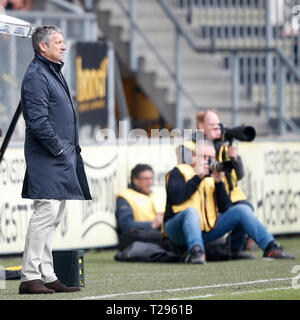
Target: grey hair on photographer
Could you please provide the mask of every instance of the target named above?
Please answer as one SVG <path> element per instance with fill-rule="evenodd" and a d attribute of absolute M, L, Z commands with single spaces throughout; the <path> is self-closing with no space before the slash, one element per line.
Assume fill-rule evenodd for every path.
<path fill-rule="evenodd" d="M 51 39 L 52 34 L 55 33 L 61 33 L 62 35 L 62 31 L 59 27 L 52 25 L 44 25 L 46 26 L 37 27 L 34 32 L 32 36 L 32 46 L 35 53 L 39 53 L 40 52 L 39 43 L 43 42 L 44 43 L 48 46 L 49 43 Z"/>

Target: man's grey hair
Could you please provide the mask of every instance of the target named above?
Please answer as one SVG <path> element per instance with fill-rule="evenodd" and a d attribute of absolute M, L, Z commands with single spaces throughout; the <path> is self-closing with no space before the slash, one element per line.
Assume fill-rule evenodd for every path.
<path fill-rule="evenodd" d="M 44 25 L 46 26 L 37 27 L 34 32 L 32 36 L 32 46 L 35 53 L 39 53 L 40 52 L 39 43 L 43 42 L 44 43 L 48 46 L 49 43 L 52 37 L 50 36 L 54 33 L 62 33 L 61 29 L 59 27 L 52 25 Z"/>

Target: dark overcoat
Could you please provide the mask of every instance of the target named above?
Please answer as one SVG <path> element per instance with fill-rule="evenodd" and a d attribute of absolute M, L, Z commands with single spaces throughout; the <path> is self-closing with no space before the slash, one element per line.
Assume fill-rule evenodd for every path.
<path fill-rule="evenodd" d="M 22 83 L 21 94 L 22 113 L 25 121 L 26 127 L 25 143 L 24 147 L 26 164 L 26 171 L 23 184 L 22 197 L 33 199 L 56 199 L 60 200 L 71 199 L 76 199 L 87 200 L 91 198 L 82 158 L 80 154 L 80 148 L 78 138 L 78 133 L 77 118 L 72 99 L 66 82 L 61 73 L 62 64 L 53 63 L 37 53 L 25 73 Z"/>

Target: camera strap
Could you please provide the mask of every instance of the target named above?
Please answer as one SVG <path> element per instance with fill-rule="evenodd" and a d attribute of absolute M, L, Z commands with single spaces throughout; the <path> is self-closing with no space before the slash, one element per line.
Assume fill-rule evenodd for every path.
<path fill-rule="evenodd" d="M 233 189 L 232 178 L 231 172 L 226 171 L 225 174 L 226 179 L 227 179 L 229 189 L 230 193 Z M 227 159 L 226 149 L 224 148 L 223 147 L 222 154 L 222 161 L 226 161 Z"/>

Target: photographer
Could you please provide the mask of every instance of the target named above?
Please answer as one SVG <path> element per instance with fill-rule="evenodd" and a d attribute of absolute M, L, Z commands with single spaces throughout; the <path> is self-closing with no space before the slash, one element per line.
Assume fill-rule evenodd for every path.
<path fill-rule="evenodd" d="M 163 221 L 165 206 L 165 201 L 161 199 L 159 194 L 152 191 L 154 174 L 152 167 L 147 164 L 137 164 L 131 171 L 131 179 L 129 187 L 117 196 L 116 213 L 119 242 L 118 248 L 119 250 L 115 257 L 117 261 L 154 262 L 170 262 L 179 261 L 179 257 L 171 242 L 162 237 L 161 228 Z"/>
<path fill-rule="evenodd" d="M 153 185 L 153 171 L 152 167 L 146 164 L 137 164 L 131 171 L 131 182 L 127 189 L 117 197 L 117 202 L 116 215 L 120 232 L 124 232 L 138 229 L 140 230 L 159 229 L 163 220 L 164 209 L 160 204 L 155 193 L 153 193 L 151 189 Z"/>
<path fill-rule="evenodd" d="M 215 157 L 215 149 L 211 142 L 205 141 L 202 149 L 193 151 L 191 164 L 183 163 L 179 164 L 167 174 L 166 179 L 167 202 L 163 230 L 164 234 L 178 247 L 187 247 L 188 253 L 184 261 L 196 264 L 206 264 L 205 249 L 205 244 L 213 241 L 223 236 L 234 229 L 240 229 L 254 239 L 260 248 L 264 250 L 263 257 L 279 259 L 292 259 L 293 257 L 284 253 L 282 249 L 272 236 L 259 221 L 253 213 L 252 207 L 244 202 L 233 206 L 232 202 L 225 189 L 224 178 L 224 173 L 215 171 L 210 174 L 209 159 Z M 242 243 L 235 241 L 232 244 L 232 248 L 238 252 L 241 248 Z"/>
<path fill-rule="evenodd" d="M 219 115 L 217 111 L 210 109 L 204 111 L 197 113 L 196 118 L 197 128 L 203 130 L 205 138 L 213 142 L 216 150 L 216 159 L 221 162 L 227 161 L 231 161 L 233 169 L 232 168 L 231 172 L 226 173 L 225 181 L 226 189 L 230 196 L 233 203 L 237 203 L 240 201 L 245 201 L 246 197 L 242 190 L 238 185 L 238 181 L 242 179 L 244 175 L 244 171 L 242 159 L 238 154 L 236 149 L 233 145 L 229 144 L 222 140 L 221 120 Z"/>

